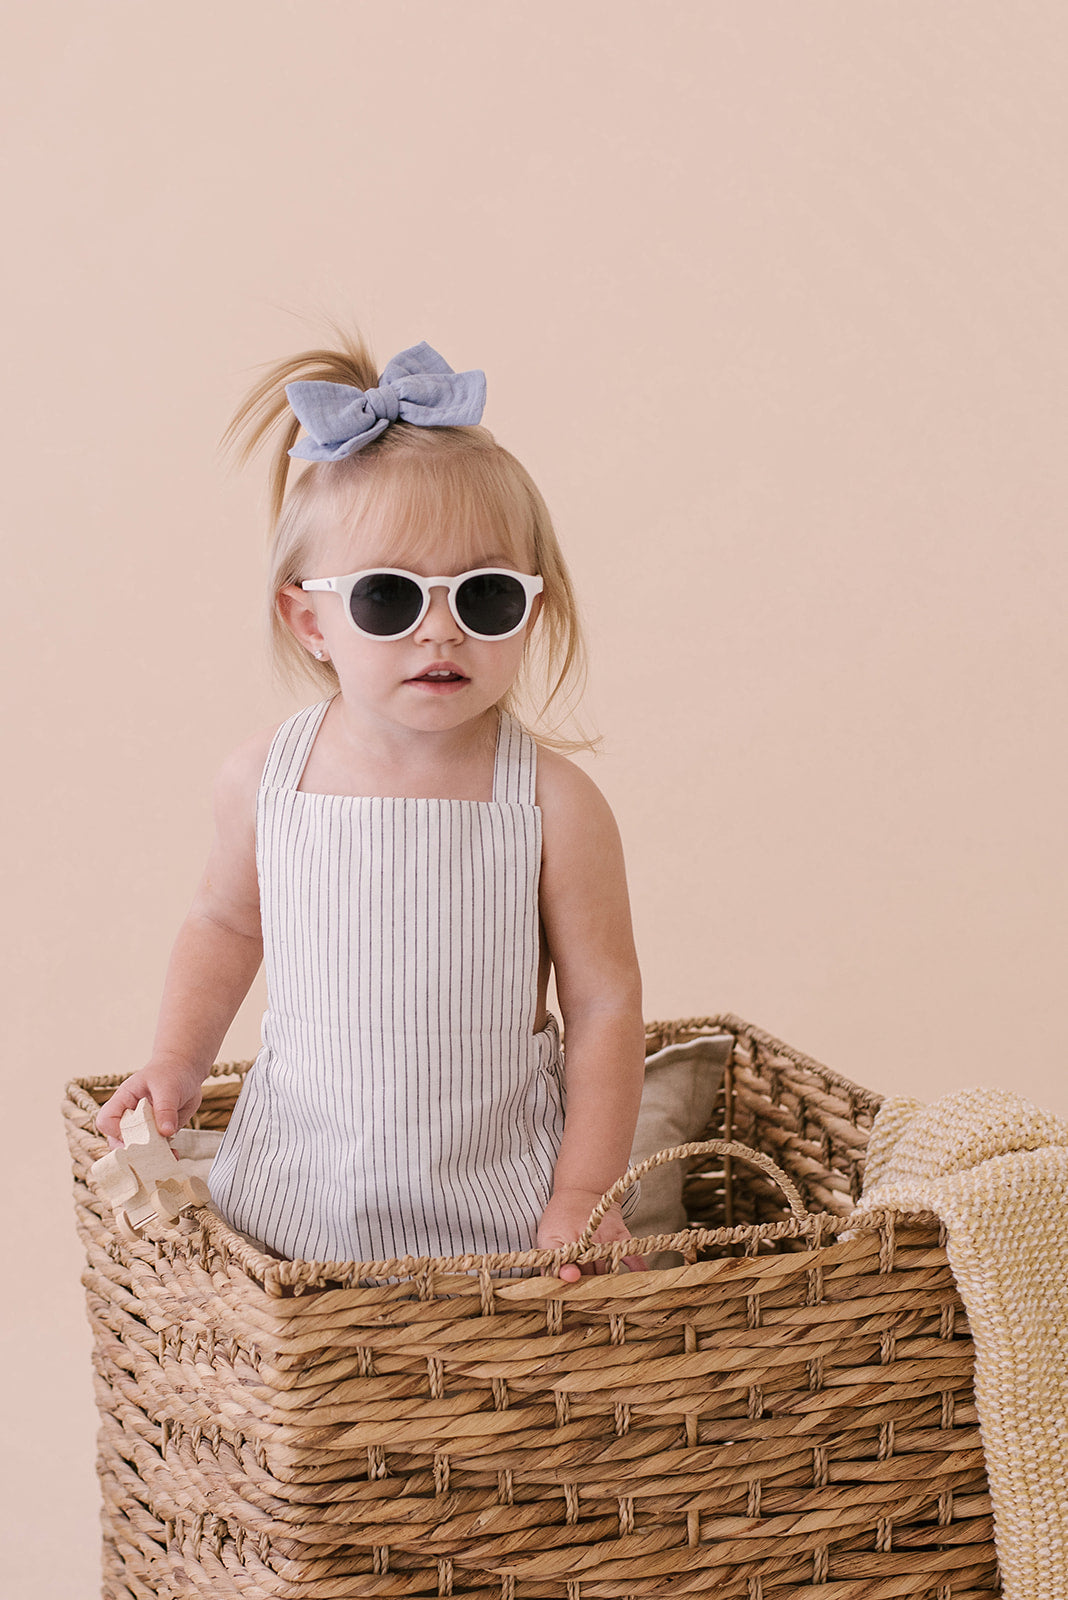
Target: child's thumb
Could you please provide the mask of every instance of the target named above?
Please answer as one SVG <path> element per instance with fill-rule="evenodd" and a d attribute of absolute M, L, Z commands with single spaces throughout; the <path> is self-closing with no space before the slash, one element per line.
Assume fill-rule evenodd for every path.
<path fill-rule="evenodd" d="M 153 1111 L 158 1131 L 165 1138 L 170 1139 L 177 1132 L 178 1122 L 178 1108 L 175 1098 L 168 1094 L 161 1094 L 153 1098 Z"/>

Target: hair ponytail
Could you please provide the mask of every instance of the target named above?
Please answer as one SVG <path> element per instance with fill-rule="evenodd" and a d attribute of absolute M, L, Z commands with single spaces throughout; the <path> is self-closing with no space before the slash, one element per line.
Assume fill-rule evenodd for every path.
<path fill-rule="evenodd" d="M 285 385 L 295 381 L 323 381 L 370 389 L 379 381 L 373 356 L 361 337 L 336 330 L 342 348 L 310 350 L 273 364 L 239 406 L 223 435 L 222 443 L 243 465 L 277 434 L 270 470 L 270 507 L 272 528 L 281 516 L 292 462 L 288 452 L 299 437 L 300 425 L 286 398 Z"/>

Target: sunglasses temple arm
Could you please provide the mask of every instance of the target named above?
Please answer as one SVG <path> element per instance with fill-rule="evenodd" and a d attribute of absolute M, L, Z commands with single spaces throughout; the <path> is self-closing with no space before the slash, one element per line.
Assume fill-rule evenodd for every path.
<path fill-rule="evenodd" d="M 308 580 L 302 581 L 300 587 L 306 591 L 331 591 L 335 588 L 334 579 L 321 579 L 317 580 Z"/>

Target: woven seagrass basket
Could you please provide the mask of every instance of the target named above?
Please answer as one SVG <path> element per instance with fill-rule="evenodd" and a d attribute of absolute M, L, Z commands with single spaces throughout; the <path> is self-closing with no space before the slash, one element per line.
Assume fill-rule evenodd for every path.
<path fill-rule="evenodd" d="M 95 1355 L 106 1600 L 178 1600 L 201 1595 L 306 1600 L 457 1596 L 502 1600 L 626 1600 L 626 1596 L 715 1596 L 719 1600 L 987 1600 L 1000 1594 L 986 1475 L 973 1395 L 973 1347 L 935 1218 L 847 1217 L 860 1190 L 866 1139 L 879 1099 L 735 1017 L 720 1016 L 649 1027 L 649 1050 L 715 1032 L 733 1036 L 732 1057 L 708 1139 L 741 1142 L 774 1161 L 803 1197 L 798 1217 L 772 1173 L 732 1152 L 687 1157 L 689 1232 L 648 1241 L 646 1248 L 683 1250 L 684 1265 L 650 1273 L 605 1272 L 571 1285 L 541 1274 L 501 1276 L 501 1268 L 553 1266 L 551 1254 L 377 1263 L 374 1274 L 400 1281 L 360 1287 L 369 1265 L 283 1262 L 258 1252 L 205 1210 L 127 1243 L 86 1178 L 104 1147 L 92 1120 L 119 1077 L 73 1082 L 65 1104 Z M 246 1069 L 221 1066 L 207 1082 L 199 1125 L 225 1127 Z M 619 1268 L 619 1246 L 586 1250 Z"/>

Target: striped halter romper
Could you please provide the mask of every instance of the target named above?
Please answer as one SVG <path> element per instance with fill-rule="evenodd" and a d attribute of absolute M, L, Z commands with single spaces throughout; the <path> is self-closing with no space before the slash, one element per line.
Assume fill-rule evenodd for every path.
<path fill-rule="evenodd" d="M 336 796 L 302 792 L 297 786 L 330 700 L 298 712 L 279 729 L 268 754 L 258 794 L 256 840 L 268 997 L 260 1051 L 245 1083 L 212 1170 L 209 1187 L 216 1207 L 231 1224 L 287 1258 L 359 1261 L 528 1249 L 548 1198 L 563 1127 L 563 1070 L 556 1019 L 535 1033 L 539 952 L 540 810 L 535 806 L 536 745 L 514 719 L 501 712 L 491 801 Z"/>

